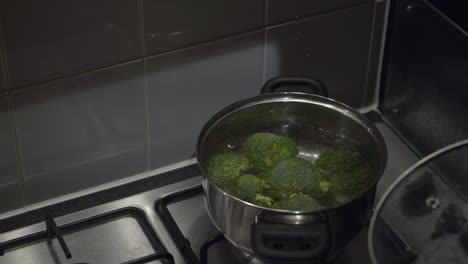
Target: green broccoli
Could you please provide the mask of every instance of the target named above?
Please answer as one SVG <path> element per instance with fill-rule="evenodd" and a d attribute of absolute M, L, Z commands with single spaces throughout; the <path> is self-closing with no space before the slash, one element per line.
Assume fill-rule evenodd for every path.
<path fill-rule="evenodd" d="M 362 167 L 356 167 L 346 171 L 332 173 L 330 179 L 330 190 L 338 197 L 345 197 L 353 195 L 358 194 L 366 189 L 372 181 L 373 179 L 366 168 L 361 166 Z M 337 199 L 338 200 L 342 200 L 345 198 Z"/>
<path fill-rule="evenodd" d="M 264 171 L 270 168 L 278 162 L 288 158 L 295 157 L 298 153 L 298 149 L 296 143 L 290 138 L 269 133 L 256 133 L 251 135 L 250 135 L 242 145 L 244 154 L 249 160 L 254 168 L 260 171 Z"/>
<path fill-rule="evenodd" d="M 349 151 L 335 150 L 337 151 L 329 151 L 322 153 L 316 163 L 316 165 L 327 173 L 328 173 L 330 180 L 330 184 L 329 189 L 334 195 L 337 201 L 343 202 L 353 195 L 360 193 L 367 187 L 372 180 L 372 178 L 365 166 L 363 161 L 358 153 Z"/>
<path fill-rule="evenodd" d="M 297 194 L 290 197 L 281 200 L 274 204 L 275 209 L 292 210 L 296 211 L 303 210 L 312 210 L 319 209 L 321 206 L 317 200 L 307 195 L 301 194 Z"/>
<path fill-rule="evenodd" d="M 315 198 L 319 198 L 325 195 L 329 190 L 331 185 L 329 181 L 322 175 L 324 174 L 320 174 L 320 177 L 315 177 L 317 178 L 312 179 L 305 184 L 303 192 L 308 195 Z M 317 183 L 318 180 L 318 185 Z"/>
<path fill-rule="evenodd" d="M 266 180 L 269 186 L 264 192 L 275 198 L 284 198 L 296 193 L 302 192 L 315 198 L 321 197 L 323 195 L 328 191 L 329 185 L 328 181 L 324 177 L 320 170 L 308 161 L 298 158 L 292 158 L 282 161 L 272 168 Z"/>
<path fill-rule="evenodd" d="M 254 198 L 256 194 L 261 193 L 263 189 L 264 185 L 262 180 L 254 175 L 247 174 L 242 176 L 237 180 L 237 193 L 239 197 L 244 199 L 247 198 Z"/>
<path fill-rule="evenodd" d="M 251 167 L 248 159 L 241 155 L 233 153 L 225 153 L 214 156 L 209 162 L 208 167 L 208 175 L 213 182 L 219 186 L 231 189 L 235 184 L 237 179 L 240 175 Z"/>
<path fill-rule="evenodd" d="M 346 151 L 338 150 L 334 150 L 332 151 L 327 151 L 321 154 L 317 160 L 316 159 L 315 165 L 321 169 L 329 173 L 335 173 L 349 170 L 360 166 L 362 162 L 360 158 L 359 153 L 355 152 Z"/>
<path fill-rule="evenodd" d="M 272 207 L 273 203 L 273 199 L 267 196 L 260 194 L 256 194 L 255 197 L 255 203 L 258 205 L 266 207 Z"/>

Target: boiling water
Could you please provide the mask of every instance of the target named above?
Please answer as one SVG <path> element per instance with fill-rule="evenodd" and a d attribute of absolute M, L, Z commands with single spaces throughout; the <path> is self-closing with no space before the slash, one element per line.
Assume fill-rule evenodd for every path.
<path fill-rule="evenodd" d="M 254 133 L 266 132 L 286 136 L 291 138 L 297 143 L 299 151 L 298 157 L 314 164 L 321 154 L 327 151 L 334 150 L 342 150 L 357 153 L 362 161 L 362 166 L 365 167 L 369 174 L 373 174 L 375 170 L 372 168 L 368 158 L 361 154 L 360 147 L 358 143 L 349 139 L 344 135 L 339 135 L 323 129 L 314 127 L 309 127 L 302 125 L 286 124 L 288 125 L 273 125 L 261 128 L 257 128 L 253 131 L 243 132 L 244 136 L 235 135 L 228 133 L 222 140 L 218 146 L 219 148 L 215 151 L 215 155 L 222 153 L 242 153 L 242 144 L 248 136 Z M 348 201 L 361 193 L 346 197 L 340 195 L 339 199 L 329 192 L 323 197 L 317 200 L 325 207 L 333 207 Z M 256 174 L 256 171 L 247 171 L 246 174 Z M 327 172 L 323 171 L 324 175 L 327 176 Z M 368 188 L 363 188 L 363 193 Z"/>

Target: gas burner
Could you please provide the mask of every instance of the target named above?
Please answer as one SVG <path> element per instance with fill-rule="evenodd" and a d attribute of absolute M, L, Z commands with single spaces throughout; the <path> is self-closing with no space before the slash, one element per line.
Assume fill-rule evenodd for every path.
<path fill-rule="evenodd" d="M 239 263 L 252 264 L 312 264 L 310 261 L 304 262 L 297 262 L 279 261 L 263 259 L 237 248 L 230 244 L 229 245 L 229 250 L 232 255 L 235 256 Z M 208 257 L 208 251 L 210 247 L 217 243 L 222 243 L 223 241 L 227 242 L 226 238 L 221 234 L 220 234 L 208 239 L 202 247 L 200 251 L 200 260 L 201 264 L 209 264 Z M 313 264 L 321 264 L 323 262 L 317 262 Z"/>
<path fill-rule="evenodd" d="M 239 263 L 248 264 L 324 264 L 329 263 L 340 264 L 349 263 L 350 256 L 345 252 L 338 252 L 327 261 L 317 261 L 313 262 L 309 261 L 282 261 L 266 259 L 263 259 L 237 248 L 231 244 L 227 242 L 226 238 L 221 234 L 219 234 L 208 239 L 203 245 L 200 251 L 200 264 L 206 264 L 210 263 L 208 259 L 208 250 L 213 246 L 218 243 L 225 243 L 229 245 L 227 250 L 234 256 Z"/>

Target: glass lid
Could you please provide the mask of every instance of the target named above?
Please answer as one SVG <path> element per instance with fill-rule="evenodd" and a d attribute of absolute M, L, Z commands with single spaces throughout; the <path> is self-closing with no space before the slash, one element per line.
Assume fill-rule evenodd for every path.
<path fill-rule="evenodd" d="M 376 207 L 369 229 L 369 248 L 372 262 L 381 264 L 410 263 L 418 264 L 447 263 L 468 263 L 468 139 L 448 146 L 435 152 L 421 160 L 405 171 L 387 190 L 381 198 Z"/>

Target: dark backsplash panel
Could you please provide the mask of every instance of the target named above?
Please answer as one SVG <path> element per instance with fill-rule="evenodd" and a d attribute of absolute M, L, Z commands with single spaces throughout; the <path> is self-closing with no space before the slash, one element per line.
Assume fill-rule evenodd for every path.
<path fill-rule="evenodd" d="M 465 119 L 468 115 L 468 76 L 466 70 L 468 66 L 468 38 L 466 33 L 445 18 L 436 8 L 424 1 L 398 1 L 392 5 L 392 15 L 387 38 L 386 55 L 384 63 L 386 67 L 384 74 L 380 108 L 388 121 L 401 136 L 422 156 L 426 155 L 442 147 L 468 137 L 468 123 Z"/>
<path fill-rule="evenodd" d="M 468 7 L 468 2 L 465 0 L 430 0 L 428 1 L 441 11 L 452 20 L 466 31 L 468 31 L 468 17 L 467 13 Z"/>

